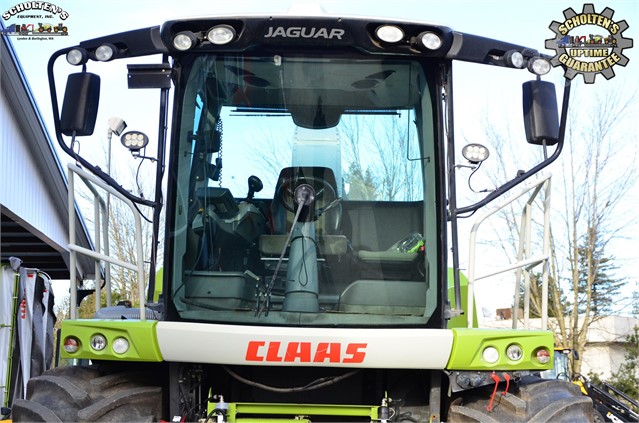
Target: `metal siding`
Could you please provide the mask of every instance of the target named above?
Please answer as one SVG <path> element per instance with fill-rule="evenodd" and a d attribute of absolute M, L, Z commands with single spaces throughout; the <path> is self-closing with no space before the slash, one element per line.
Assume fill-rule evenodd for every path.
<path fill-rule="evenodd" d="M 48 271 L 58 279 L 68 279 L 69 254 L 67 250 L 68 225 L 67 190 L 65 171 L 57 157 L 54 146 L 48 135 L 46 128 L 9 37 L 0 37 L 0 83 L 1 87 L 0 104 L 0 200 L 1 214 L 0 231 L 4 231 L 0 246 L 3 260 L 13 255 L 25 259 L 25 265 Z M 81 246 L 92 249 L 92 243 L 80 213 L 75 214 L 76 238 Z M 93 260 L 82 255 L 78 260 L 79 274 L 86 276 L 95 269 Z"/>
<path fill-rule="evenodd" d="M 26 144 L 28 141 L 21 132 L 16 123 L 4 92 L 0 97 L 0 203 L 2 207 L 6 207 L 55 244 L 55 248 L 59 250 L 65 250 L 68 243 L 68 236 L 66 232 L 65 225 L 54 211 L 56 207 L 45 187 L 45 183 Z"/>

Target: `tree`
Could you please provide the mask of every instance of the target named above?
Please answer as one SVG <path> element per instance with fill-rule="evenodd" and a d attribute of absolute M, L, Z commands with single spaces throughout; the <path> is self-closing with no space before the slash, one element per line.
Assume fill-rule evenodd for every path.
<path fill-rule="evenodd" d="M 625 393 L 639 402 L 639 327 L 634 325 L 633 333 L 627 336 L 625 347 L 626 349 L 625 360 L 616 372 L 613 372 L 609 382 L 618 389 Z M 639 412 L 639 410 L 634 411 Z"/>
<path fill-rule="evenodd" d="M 423 187 L 421 182 L 418 156 L 416 135 L 402 119 L 408 120 L 409 115 L 390 113 L 383 115 L 343 115 L 336 130 L 337 138 L 340 143 L 343 179 L 348 185 L 348 199 L 355 200 L 409 201 L 421 198 Z M 273 127 L 264 126 L 255 140 L 260 140 L 260 148 L 248 149 L 252 162 L 258 165 L 266 181 L 265 186 L 271 181 L 276 181 L 281 169 L 283 159 L 290 157 L 294 141 L 298 135 L 294 126 L 288 121 L 281 125 Z M 408 154 L 415 157 L 407 158 Z"/>
<path fill-rule="evenodd" d="M 592 279 L 590 300 L 592 313 L 593 317 L 605 316 L 613 313 L 613 300 L 617 296 L 622 285 L 623 284 L 621 280 L 611 275 L 616 269 L 613 258 L 604 256 L 603 246 L 596 238 L 598 234 L 594 233 L 588 236 L 587 239 L 594 239 L 592 247 L 587 246 L 584 241 L 578 251 L 580 279 L 579 289 L 581 296 L 588 296 L 588 291 L 587 280 Z M 579 308 L 580 313 L 585 312 L 585 307 L 582 302 Z"/>
<path fill-rule="evenodd" d="M 373 177 L 370 167 L 363 171 L 359 162 L 353 162 L 349 170 L 344 173 L 344 182 L 349 185 L 349 189 L 348 198 L 351 200 L 373 200 L 377 199 L 378 184 Z"/>
<path fill-rule="evenodd" d="M 577 109 L 571 109 L 572 123 L 569 127 L 569 146 L 568 157 L 562 161 L 565 167 L 562 173 L 563 181 L 564 203 L 568 211 L 563 230 L 568 264 L 567 281 L 572 290 L 572 301 L 570 306 L 569 327 L 561 331 L 560 338 L 579 353 L 584 351 L 589 326 L 595 321 L 609 314 L 596 306 L 606 302 L 605 293 L 596 293 L 597 279 L 605 249 L 628 222 L 619 219 L 615 214 L 625 193 L 636 180 L 636 166 L 633 161 L 622 167 L 629 159 L 620 156 L 625 134 L 619 133 L 615 124 L 618 120 L 630 117 L 632 107 L 631 98 L 626 98 L 623 92 L 609 91 L 595 99 L 600 109 L 608 112 L 594 114 L 591 120 L 584 123 L 579 118 Z M 581 360 L 573 360 L 573 373 L 581 373 Z M 581 145 L 575 146 L 575 140 L 582 140 Z M 614 289 L 608 297 L 612 301 Z"/>
<path fill-rule="evenodd" d="M 549 315 L 554 316 L 550 323 L 556 334 L 556 345 L 566 348 L 571 348 L 581 355 L 584 351 L 589 325 L 614 311 L 612 306 L 622 282 L 614 274 L 616 267 L 607 249 L 629 221 L 620 218 L 623 196 L 636 181 L 637 176 L 635 160 L 622 149 L 634 143 L 637 134 L 618 131 L 616 123 L 631 116 L 635 107 L 631 94 L 610 90 L 595 97 L 596 109 L 607 112 L 589 114 L 587 119 L 582 119 L 577 109 L 585 106 L 579 99 L 573 99 L 564 151 L 560 160 L 559 187 L 554 189 L 560 192 L 563 200 L 551 224 L 549 278 Z M 498 132 L 493 125 L 486 125 L 486 136 L 501 158 L 500 166 L 489 174 L 496 187 L 513 172 L 512 163 L 526 160 L 523 154 L 509 154 L 505 141 L 507 137 Z M 516 209 L 512 206 L 501 214 L 501 223 L 497 228 L 499 246 L 509 257 L 516 257 L 519 233 Z M 532 278 L 531 310 L 538 315 L 541 301 L 538 278 Z M 573 373 L 581 373 L 581 360 L 572 360 Z"/>
<path fill-rule="evenodd" d="M 345 170 L 345 179 L 354 182 L 357 195 L 368 195 L 364 199 L 370 200 L 395 201 L 409 201 L 421 198 L 423 189 L 420 176 L 420 161 L 408 155 L 418 156 L 415 134 L 410 132 L 411 124 L 403 125 L 399 119 L 407 119 L 401 115 L 387 115 L 372 117 L 367 115 L 366 120 L 360 116 L 353 115 L 342 117 L 340 136 L 342 144 L 342 153 L 350 167 Z M 349 193 L 349 198 L 354 199 Z"/>
<path fill-rule="evenodd" d="M 141 238 L 142 236 L 143 257 L 138 257 L 137 252 L 135 220 L 131 211 L 124 203 L 112 199 L 109 209 L 109 232 L 110 254 L 119 260 L 131 263 L 136 263 L 140 260 L 145 260 L 144 271 L 147 280 L 152 275 L 148 274 L 150 268 L 148 260 L 150 256 L 152 237 L 152 226 L 143 220 Z M 134 306 L 138 305 L 144 298 L 145 293 L 138 292 L 138 273 L 119 266 L 111 265 L 111 282 L 115 296 L 131 301 Z M 163 255 L 159 254 L 159 261 Z"/>
<path fill-rule="evenodd" d="M 530 302 L 530 318 L 537 318 L 541 317 L 542 305 L 541 306 L 542 290 L 542 274 L 539 272 L 533 272 L 530 276 L 530 287 L 531 291 Z M 550 293 L 553 297 L 555 296 L 560 300 L 556 301 L 550 301 L 549 304 L 548 316 L 555 319 L 559 313 L 557 308 L 568 303 L 565 293 L 558 290 L 558 284 L 551 273 L 549 276 L 549 282 L 548 284 Z M 523 310 L 523 297 L 524 291 L 523 286 L 519 286 L 520 293 L 519 308 Z"/>

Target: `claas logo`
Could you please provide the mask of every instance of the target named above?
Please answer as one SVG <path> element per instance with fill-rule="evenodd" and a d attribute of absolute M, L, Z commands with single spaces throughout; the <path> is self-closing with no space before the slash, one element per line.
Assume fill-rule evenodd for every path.
<path fill-rule="evenodd" d="M 277 341 L 250 341 L 247 347 L 245 359 L 250 362 L 269 362 L 273 363 L 280 362 L 319 363 L 361 363 L 365 360 L 367 343 L 351 343 L 345 344 L 334 342 L 321 342 L 316 344 L 309 342 L 292 342 L 284 343 Z"/>

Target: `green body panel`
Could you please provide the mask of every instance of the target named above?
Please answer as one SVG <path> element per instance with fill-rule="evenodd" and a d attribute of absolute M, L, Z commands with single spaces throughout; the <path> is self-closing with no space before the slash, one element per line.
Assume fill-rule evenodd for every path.
<path fill-rule="evenodd" d="M 302 422 L 306 421 L 311 422 L 310 417 L 315 416 L 356 417 L 364 417 L 372 421 L 378 420 L 378 406 L 348 405 L 314 404 L 260 403 L 228 403 L 227 422 L 232 423 L 267 422 L 271 421 L 284 422 Z M 208 410 L 209 415 L 215 409 L 216 404 L 209 401 Z M 256 417 L 254 416 L 273 416 L 272 418 Z M 242 415 L 251 416 L 243 418 Z"/>
<path fill-rule="evenodd" d="M 81 344 L 77 352 L 70 354 L 61 348 L 61 358 L 131 361 L 156 362 L 163 361 L 157 340 L 155 327 L 158 321 L 122 320 L 106 320 L 83 319 L 79 320 L 63 320 L 61 336 L 63 341 L 70 336 L 77 338 Z M 130 343 L 129 349 L 123 354 L 118 354 L 112 351 L 113 340 L 119 337 L 125 337 Z M 98 333 L 103 335 L 107 340 L 107 347 L 101 351 L 95 351 L 90 346 L 90 338 Z"/>
<path fill-rule="evenodd" d="M 481 371 L 492 370 L 545 370 L 553 367 L 553 335 L 551 331 L 531 330 L 485 329 L 477 329 L 453 328 L 454 338 L 452 352 L 446 368 L 450 370 L 477 370 Z M 506 349 L 512 344 L 518 344 L 524 352 L 522 358 L 517 361 L 510 360 L 506 355 Z M 482 359 L 482 351 L 488 347 L 495 347 L 499 353 L 499 359 L 494 363 L 488 363 Z M 538 349 L 543 347 L 551 353 L 549 363 L 541 365 L 534 357 Z"/>
<path fill-rule="evenodd" d="M 159 303 L 159 298 L 163 291 L 163 268 L 161 268 L 156 272 L 155 283 L 155 288 L 153 296 L 153 301 L 157 303 L 158 301 Z"/>
<path fill-rule="evenodd" d="M 449 320 L 447 326 L 448 329 L 457 328 L 467 328 L 467 318 L 466 316 L 468 312 L 467 300 L 468 284 L 468 280 L 463 273 L 460 272 L 461 301 L 462 305 L 461 307 L 464 311 L 464 315 L 457 316 Z M 449 267 L 448 272 L 448 297 L 451 307 L 455 308 L 454 282 L 453 269 Z M 473 307 L 473 328 L 478 326 L 476 307 Z"/>

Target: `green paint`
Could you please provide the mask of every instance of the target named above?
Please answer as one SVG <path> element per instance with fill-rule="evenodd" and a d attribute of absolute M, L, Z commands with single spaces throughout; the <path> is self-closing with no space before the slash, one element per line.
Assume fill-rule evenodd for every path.
<path fill-rule="evenodd" d="M 349 418 L 356 417 L 364 417 L 368 421 L 374 421 L 378 420 L 378 406 L 352 405 L 314 404 L 262 403 L 228 403 L 227 422 L 234 423 L 267 422 L 271 421 L 280 423 L 285 422 L 310 422 L 314 416 L 329 416 Z M 208 409 L 209 415 L 215 408 L 217 403 L 209 402 Z M 244 415 L 252 417 L 241 417 Z"/>
<path fill-rule="evenodd" d="M 468 309 L 467 302 L 468 280 L 464 274 L 460 272 L 461 301 L 464 314 L 453 318 L 448 321 L 447 328 L 451 329 L 454 328 L 463 328 L 467 327 L 467 317 Z M 453 309 L 456 305 L 455 302 L 454 287 L 453 268 L 448 268 L 448 299 Z M 478 327 L 477 313 L 475 305 L 473 308 L 473 327 Z"/>
<path fill-rule="evenodd" d="M 67 337 L 72 336 L 80 340 L 80 349 L 71 355 L 61 348 L 61 358 L 130 361 L 157 362 L 163 361 L 156 335 L 156 329 L 157 321 L 123 320 L 108 320 L 83 319 L 79 320 L 63 320 L 61 338 L 63 343 Z M 104 335 L 108 341 L 105 349 L 101 351 L 95 351 L 90 346 L 90 338 L 97 333 Z M 113 340 L 119 337 L 123 337 L 127 339 L 130 345 L 128 351 L 123 354 L 118 354 L 112 351 Z"/>
<path fill-rule="evenodd" d="M 551 331 L 531 330 L 487 329 L 477 329 L 455 328 L 453 329 L 454 338 L 452 351 L 446 369 L 451 370 L 545 370 L 553 367 L 553 335 Z M 512 344 L 518 344 L 523 350 L 523 357 L 515 362 L 506 357 L 506 348 Z M 495 347 L 499 353 L 499 360 L 494 363 L 488 363 L 482 359 L 482 351 L 488 347 Z M 551 354 L 549 362 L 543 366 L 534 358 L 537 350 L 544 346 Z"/>
<path fill-rule="evenodd" d="M 161 268 L 156 272 L 155 283 L 155 288 L 153 296 L 153 301 L 157 303 L 158 301 L 159 303 L 159 296 L 162 294 L 163 290 L 163 268 Z"/>

